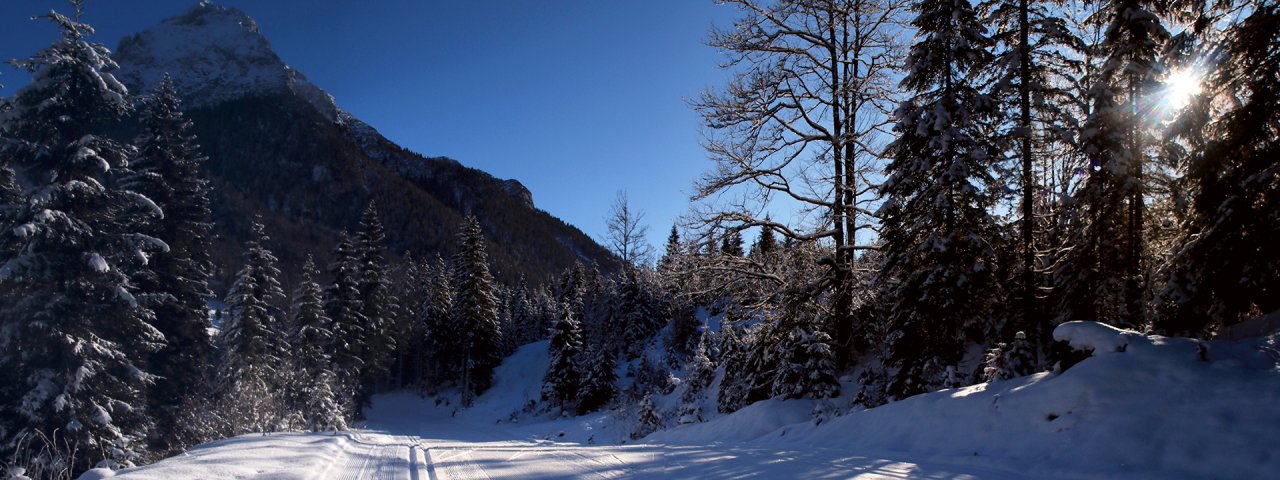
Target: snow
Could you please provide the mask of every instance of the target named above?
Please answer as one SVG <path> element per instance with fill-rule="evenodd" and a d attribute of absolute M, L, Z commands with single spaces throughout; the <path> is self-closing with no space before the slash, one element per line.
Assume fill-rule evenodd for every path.
<path fill-rule="evenodd" d="M 1068 342 L 1073 349 L 1091 351 L 1097 354 L 1124 352 L 1132 338 L 1140 337 L 1143 335 L 1135 331 L 1119 329 L 1103 323 L 1086 321 L 1073 321 L 1064 323 L 1056 328 L 1053 334 L 1055 340 Z"/>
<path fill-rule="evenodd" d="M 88 263 L 93 270 L 99 273 L 106 273 L 110 271 L 109 265 L 101 255 L 97 253 L 93 253 L 89 255 Z"/>
<path fill-rule="evenodd" d="M 525 345 L 496 370 L 495 385 L 468 410 L 456 409 L 456 393 L 428 399 L 409 392 L 376 396 L 363 431 L 343 434 L 292 434 L 248 435 L 212 443 L 154 465 L 117 472 L 120 477 L 132 479 L 211 478 L 317 478 L 402 478 L 573 478 L 590 476 L 632 478 L 971 478 L 1265 478 L 1280 470 L 1280 409 L 1280 355 L 1275 348 L 1277 333 L 1241 340 L 1201 342 L 1195 340 L 1144 335 L 1091 322 L 1074 322 L 1061 326 L 1055 335 L 1096 353 L 1062 373 L 1046 373 L 922 395 L 872 409 L 849 409 L 849 394 L 824 406 L 839 405 L 848 413 L 814 424 L 814 400 L 768 400 L 706 422 L 657 432 L 634 444 L 622 444 L 629 430 L 624 414 L 597 413 L 580 417 L 560 417 L 524 408 L 538 397 L 547 359 L 547 342 Z"/>
<path fill-rule="evenodd" d="M 301 73 L 285 64 L 276 54 L 253 20 L 238 9 L 202 2 L 181 15 L 166 20 L 154 27 L 122 40 L 115 57 L 121 69 L 113 73 L 125 84 L 144 91 L 152 89 L 166 73 L 170 75 L 177 90 L 191 108 L 213 105 L 230 100 L 249 96 L 292 92 L 307 100 L 329 119 L 338 121 L 338 110 L 332 97 L 308 81 Z"/>

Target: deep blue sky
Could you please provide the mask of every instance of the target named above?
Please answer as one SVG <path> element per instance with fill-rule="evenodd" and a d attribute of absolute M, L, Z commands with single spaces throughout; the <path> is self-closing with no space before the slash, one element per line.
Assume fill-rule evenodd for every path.
<path fill-rule="evenodd" d="M 686 210 L 689 187 L 698 174 L 711 166 L 699 145 L 699 120 L 683 101 L 727 76 L 716 67 L 723 57 L 702 43 L 711 25 L 727 25 L 735 16 L 733 9 L 707 0 L 501 0 L 465 1 L 381 0 L 217 0 L 219 4 L 240 8 L 255 19 L 280 56 L 337 99 L 338 104 L 403 146 L 429 156 L 449 156 L 503 178 L 517 178 L 532 191 L 536 205 L 601 239 L 604 219 L 616 190 L 627 190 L 633 204 L 646 211 L 652 241 L 659 248 L 674 218 Z M 114 49 L 120 38 L 188 9 L 197 0 L 90 0 L 84 20 L 98 28 L 97 40 Z M 54 8 L 68 12 L 65 0 L 3 0 L 0 4 L 0 60 L 27 56 L 49 43 L 57 33 L 50 24 L 27 18 Z M 0 95 L 9 96 L 25 81 L 22 72 L 0 66 Z"/>

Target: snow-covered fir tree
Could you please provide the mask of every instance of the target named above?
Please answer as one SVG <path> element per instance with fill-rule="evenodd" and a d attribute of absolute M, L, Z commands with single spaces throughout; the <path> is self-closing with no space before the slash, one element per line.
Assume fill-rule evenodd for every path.
<path fill-rule="evenodd" d="M 122 184 L 150 199 L 163 210 L 163 215 L 147 216 L 141 224 L 141 232 L 166 241 L 169 250 L 151 257 L 148 268 L 139 270 L 133 277 L 142 303 L 155 312 L 155 326 L 166 336 L 167 344 L 150 358 L 150 363 L 158 377 L 148 396 L 158 423 L 155 440 L 164 443 L 179 413 L 173 410 L 182 406 L 184 396 L 197 389 L 209 364 L 213 345 L 209 332 L 207 301 L 212 295 L 208 282 L 213 268 L 209 244 L 212 227 L 207 182 L 199 171 L 205 159 L 199 151 L 190 121 L 185 118 L 171 78 L 165 74 L 144 103 L 142 122 L 145 131 L 135 140 L 138 150 L 130 165 L 134 173 L 123 180 Z"/>
<path fill-rule="evenodd" d="M 1 135 L 12 140 L 0 144 L 0 153 L 26 188 L 16 205 L 8 204 L 0 242 L 7 250 L 0 266 L 0 381 L 0 457 L 9 458 L 21 437 L 40 434 L 66 442 L 35 454 L 32 462 L 63 465 L 72 472 L 79 472 L 103 459 L 118 466 L 134 457 L 150 426 L 144 393 L 155 378 L 142 361 L 163 345 L 164 337 L 152 324 L 153 314 L 136 300 L 129 276 L 149 253 L 163 249 L 163 243 L 133 229 L 138 223 L 139 208 L 157 215 L 159 209 L 143 195 L 112 186 L 109 179 L 122 174 L 134 149 L 104 135 L 129 109 L 126 89 L 107 72 L 115 66 L 105 47 L 90 40 L 93 28 L 81 22 L 82 2 L 74 1 L 75 14 L 72 18 L 53 11 L 43 16 L 59 29 L 59 39 L 31 57 L 14 63 L 32 74 L 32 82 L 16 93 Z"/>
<path fill-rule="evenodd" d="M 245 247 L 245 265 L 239 272 L 225 300 L 226 314 L 218 339 L 220 359 L 217 369 L 217 388 L 221 403 L 220 411 L 231 423 L 234 433 L 275 430 L 286 415 L 284 394 L 288 378 L 295 374 L 288 362 L 292 356 L 281 305 L 287 299 L 278 280 L 280 275 L 276 258 L 265 245 L 269 239 L 261 222 L 256 220 L 251 224 L 252 234 Z"/>
<path fill-rule="evenodd" d="M 1037 273 L 1040 269 L 1036 209 L 1043 213 L 1044 205 L 1036 205 L 1038 182 L 1036 166 L 1044 163 L 1044 157 L 1075 146 L 1073 133 L 1079 126 L 1071 108 L 1076 100 L 1069 86 L 1075 81 L 1081 66 L 1077 56 L 1087 48 L 1079 37 L 1070 29 L 1060 5 L 1038 0 L 985 0 L 981 5 L 986 20 L 992 27 L 991 38 L 997 46 L 989 68 L 993 77 L 991 95 L 1005 118 L 997 137 L 1004 154 L 1012 160 L 1009 170 L 1014 172 L 1021 197 L 1018 202 L 1020 254 L 1017 295 L 1019 315 L 1013 318 L 1015 323 L 1033 334 L 1037 345 L 1047 345 L 1050 326 L 1046 321 L 1052 317 L 1042 314 L 1037 298 L 1041 280 Z"/>
<path fill-rule="evenodd" d="M 889 395 L 897 399 L 932 390 L 943 384 L 941 368 L 956 366 L 961 361 L 967 341 L 980 338 L 990 326 L 1000 290 L 995 273 L 993 241 L 994 222 L 987 209 L 993 202 L 986 190 L 994 186 L 990 163 L 995 152 L 988 139 L 992 101 L 978 90 L 975 78 L 990 60 L 990 42 L 969 1 L 916 2 L 914 24 L 919 33 L 906 62 L 911 67 L 900 84 L 913 96 L 897 110 L 896 139 L 889 148 L 893 157 L 883 189 L 888 198 L 881 209 L 884 262 L 879 275 L 880 297 L 890 326 L 888 363 L 896 374 L 889 384 Z"/>
<path fill-rule="evenodd" d="M 583 388 L 583 380 L 580 365 L 585 365 L 588 359 L 583 356 L 582 331 L 580 323 L 573 315 L 572 309 L 565 305 L 561 308 L 561 317 L 554 327 L 549 346 L 550 361 L 543 380 L 542 399 L 551 406 L 567 412 L 576 411 Z"/>
<path fill-rule="evenodd" d="M 685 373 L 684 390 L 681 396 L 681 408 L 678 414 L 677 421 L 681 424 L 699 423 L 704 420 L 702 408 L 702 402 L 706 395 L 707 388 L 711 386 L 716 373 L 716 366 L 712 361 L 708 353 L 710 346 L 709 334 L 704 329 L 699 336 L 699 340 L 688 361 L 685 366 Z"/>
<path fill-rule="evenodd" d="M 355 238 L 357 287 L 360 293 L 360 306 L 365 322 L 363 358 L 364 362 L 363 375 L 368 388 L 386 376 L 391 357 L 396 347 L 396 341 L 394 327 L 397 323 L 396 310 L 397 299 L 392 294 L 386 255 L 385 229 L 378 217 L 376 205 L 371 202 L 362 215 L 359 231 Z"/>
<path fill-rule="evenodd" d="M 461 372 L 460 362 L 461 352 L 461 335 L 455 334 L 454 321 L 454 300 L 457 292 L 454 287 L 451 268 L 443 258 L 437 255 L 430 272 L 431 291 L 424 307 L 421 320 L 423 350 L 422 355 L 425 368 L 422 377 L 418 380 L 430 391 L 438 391 L 438 385 L 455 380 Z"/>
<path fill-rule="evenodd" d="M 313 279 L 318 272 L 312 256 L 308 255 L 302 269 L 301 278 L 294 293 L 290 315 L 292 357 L 306 382 L 318 377 L 319 373 L 332 368 L 329 351 L 333 344 L 333 323 L 324 310 L 323 306 L 322 289 Z"/>
<path fill-rule="evenodd" d="M 984 361 L 983 377 L 987 381 L 1011 379 L 1031 374 L 1036 371 L 1036 357 L 1032 345 L 1027 339 L 1024 332 L 1016 332 L 1013 343 L 998 343 L 995 348 L 989 350 Z"/>
<path fill-rule="evenodd" d="M 459 236 L 460 248 L 456 261 L 456 283 L 457 293 L 453 311 L 458 333 L 463 339 L 462 391 L 463 405 L 469 406 L 474 397 L 488 388 L 492 380 L 492 371 L 501 361 L 499 354 L 502 337 L 498 322 L 498 301 L 494 293 L 494 281 L 489 269 L 484 237 L 478 219 L 469 216 Z"/>
<path fill-rule="evenodd" d="M 333 282 L 324 291 L 324 310 L 333 323 L 333 334 L 332 361 L 344 390 L 353 393 L 359 388 L 362 370 L 365 364 L 364 356 L 368 323 L 364 317 L 358 281 L 358 259 L 356 251 L 349 237 L 344 233 L 333 253 L 334 258 L 328 270 Z"/>
<path fill-rule="evenodd" d="M 743 407 L 746 403 L 748 386 L 745 371 L 742 367 L 746 362 L 745 346 L 741 338 L 737 327 L 731 324 L 722 324 L 718 340 L 721 359 L 719 367 L 724 371 L 717 399 L 718 410 L 722 413 L 732 413 Z"/>
<path fill-rule="evenodd" d="M 292 408 L 298 409 L 304 426 L 311 431 L 345 430 L 350 399 L 343 396 L 331 360 L 330 350 L 334 344 L 333 325 L 323 308 L 322 287 L 313 279 L 318 272 L 312 257 L 308 255 L 302 269 L 302 277 L 295 290 L 291 310 L 290 333 L 294 374 L 291 379 L 293 383 L 289 393 Z"/>
<path fill-rule="evenodd" d="M 613 401 L 617 394 L 616 379 L 617 381 L 615 352 L 598 346 L 586 351 L 585 355 L 580 356 L 578 366 L 582 380 L 582 389 L 577 410 L 581 414 L 598 410 Z"/>
<path fill-rule="evenodd" d="M 640 439 L 664 427 L 664 423 L 651 394 L 645 394 L 637 406 L 637 411 L 630 435 L 631 439 Z"/>
<path fill-rule="evenodd" d="M 800 311 L 797 319 L 793 319 L 791 327 L 777 346 L 778 361 L 772 386 L 772 396 L 788 398 L 829 398 L 839 395 L 839 383 L 837 379 L 834 353 L 831 346 L 832 341 L 830 337 L 816 321 L 817 314 Z"/>

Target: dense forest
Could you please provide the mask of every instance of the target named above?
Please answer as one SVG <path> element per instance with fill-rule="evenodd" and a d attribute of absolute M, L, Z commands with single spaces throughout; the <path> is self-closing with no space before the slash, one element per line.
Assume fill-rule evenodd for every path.
<path fill-rule="evenodd" d="M 210 188 L 198 139 L 169 78 L 149 92 L 130 92 L 111 75 L 115 62 L 82 20 L 84 1 L 75 0 L 73 15 L 47 14 L 59 34 L 49 47 L 14 63 L 33 79 L 0 105 L 0 459 L 5 475 L 65 479 L 94 466 L 115 468 L 153 461 L 210 440 L 251 432 L 347 429 L 375 393 L 405 389 L 437 394 L 454 391 L 462 409 L 490 386 L 493 369 L 521 345 L 549 339 L 550 359 L 538 410 L 575 414 L 612 408 L 633 418 L 635 439 L 667 425 L 651 398 L 684 389 L 674 424 L 700 422 L 708 394 L 723 413 L 769 398 L 831 398 L 855 384 L 857 404 L 869 408 L 925 392 L 1069 367 L 1078 354 L 1051 338 L 1054 325 L 1083 318 L 1155 334 L 1210 338 L 1246 320 L 1280 309 L 1280 57 L 1280 5 L 1269 1 L 1089 1 L 725 0 L 741 12 L 734 24 L 712 30 L 708 43 L 723 51 L 733 78 L 689 102 L 703 119 L 711 168 L 696 183 L 691 209 L 658 252 L 647 245 L 643 215 L 620 194 L 608 219 L 608 244 L 626 268 L 579 263 L 552 282 L 496 281 L 479 218 L 467 218 L 445 256 L 392 256 L 378 203 L 368 203 L 357 228 L 309 252 L 288 252 L 300 265 L 281 265 L 263 222 L 244 219 L 250 233 L 232 283 L 214 304 Z M 120 139 L 122 121 L 142 126 L 139 135 Z M 281 269 L 302 272 L 286 292 Z"/>

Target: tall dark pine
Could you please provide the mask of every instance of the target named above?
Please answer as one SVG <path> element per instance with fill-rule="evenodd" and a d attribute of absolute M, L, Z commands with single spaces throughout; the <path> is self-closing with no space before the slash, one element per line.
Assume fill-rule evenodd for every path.
<path fill-rule="evenodd" d="M 478 221 L 475 217 L 469 217 L 458 238 L 461 244 L 455 264 L 457 293 L 453 311 L 458 334 L 463 338 L 462 356 L 463 360 L 462 398 L 464 406 L 469 406 L 474 397 L 489 387 L 493 370 L 501 361 L 499 353 L 502 342 L 502 333 L 498 321 L 498 300 L 494 292 L 494 279 L 490 273 L 483 234 Z"/>
<path fill-rule="evenodd" d="M 577 409 L 583 385 L 583 381 L 579 366 L 584 361 L 582 349 L 582 326 L 567 306 L 562 304 L 560 320 L 554 325 L 549 345 L 549 365 L 543 380 L 542 395 L 543 400 L 566 411 L 572 412 Z"/>
<path fill-rule="evenodd" d="M 48 47 L 16 65 L 32 73 L 32 83 L 16 93 L 2 136 L 12 140 L 0 145 L 0 157 L 10 164 L 26 189 L 16 205 L 8 205 L 0 235 L 7 251 L 0 262 L 0 371 L 5 372 L 0 387 L 0 457 L 10 458 L 17 439 L 39 432 L 69 446 L 34 453 L 36 462 L 62 462 L 76 473 L 103 459 L 125 461 L 149 430 L 144 394 L 152 376 L 141 361 L 162 345 L 163 335 L 151 325 L 152 315 L 134 296 L 128 273 L 161 242 L 131 230 L 142 207 L 154 211 L 152 203 L 140 194 L 110 186 L 109 177 L 124 169 L 133 149 L 102 135 L 129 109 L 125 88 L 106 71 L 115 67 L 106 48 L 89 40 L 93 28 L 79 21 L 82 3 L 74 1 L 75 19 L 53 12 L 42 17 L 56 24 L 61 36 Z"/>
<path fill-rule="evenodd" d="M 166 336 L 167 345 L 151 357 L 154 372 L 159 375 L 149 397 L 157 416 L 157 440 L 164 442 L 179 413 L 175 410 L 185 395 L 194 390 L 202 380 L 212 349 L 212 340 L 208 333 L 207 301 L 212 295 L 207 282 L 213 269 L 209 249 L 211 225 L 207 182 L 201 177 L 200 166 L 206 159 L 199 153 L 190 121 L 185 118 L 171 80 L 166 74 L 146 101 L 142 117 L 145 132 L 135 141 L 139 151 L 130 164 L 135 173 L 123 182 L 131 189 L 149 198 L 163 210 L 163 216 L 149 216 L 141 225 L 141 232 L 166 241 L 169 251 L 152 256 L 147 269 L 140 270 L 133 278 L 140 292 L 139 299 L 156 314 L 155 326 Z"/>
<path fill-rule="evenodd" d="M 1093 218 L 1100 230 L 1116 227 L 1121 236 L 1111 239 L 1111 232 L 1097 232 L 1097 250 L 1120 257 L 1099 261 L 1123 265 L 1122 305 L 1099 305 L 1096 310 L 1117 312 L 1114 318 L 1101 317 L 1097 319 L 1137 327 L 1146 323 L 1146 273 L 1143 268 L 1146 178 L 1144 171 L 1152 143 L 1150 127 L 1154 122 L 1143 99 L 1157 82 L 1157 58 L 1170 35 L 1154 12 L 1158 2 L 1150 0 L 1114 0 L 1103 3 L 1091 20 L 1107 26 L 1104 39 L 1097 49 L 1106 58 L 1093 94 L 1095 105 L 1086 129 L 1091 132 L 1086 139 L 1092 170 L 1089 189 L 1081 200 L 1094 207 Z M 1110 275 L 1103 273 L 1096 281 L 1087 283 L 1105 283 Z M 1109 245 L 1122 239 L 1122 245 Z"/>
<path fill-rule="evenodd" d="M 328 270 L 333 282 L 326 288 L 324 298 L 324 310 L 333 323 L 333 334 L 332 359 L 337 369 L 337 374 L 344 388 L 352 392 L 358 387 L 365 361 L 366 342 L 368 323 L 364 315 L 358 280 L 358 260 L 357 253 L 347 234 L 343 233 L 340 241 L 334 251 L 334 259 Z"/>
<path fill-rule="evenodd" d="M 881 210 L 885 259 L 878 283 L 891 331 L 887 363 L 898 372 L 889 386 L 889 396 L 902 398 L 941 386 L 943 371 L 960 363 L 968 340 L 979 338 L 990 327 L 999 289 L 993 270 L 993 220 L 987 210 L 992 201 L 985 190 L 994 184 L 989 165 L 995 152 L 988 141 L 991 100 L 977 90 L 975 76 L 988 65 L 990 43 L 968 0 L 918 2 L 915 6 L 919 42 L 912 47 L 906 64 L 911 66 L 901 85 L 914 95 L 897 111 L 897 139 L 889 148 L 893 157 L 883 189 L 888 198 Z"/>
<path fill-rule="evenodd" d="M 1085 47 L 1056 9 L 1039 0 L 989 0 L 981 5 L 993 27 L 992 38 L 999 48 L 992 61 L 992 69 L 995 73 L 992 93 L 1002 110 L 1011 109 L 1017 112 L 999 135 L 1003 150 L 1015 158 L 1021 195 L 1018 213 L 1021 217 L 1019 229 L 1022 261 L 1018 292 L 1021 314 L 1018 323 L 1033 334 L 1037 344 L 1048 336 L 1047 315 L 1040 315 L 1036 299 L 1039 283 L 1037 276 L 1036 218 L 1036 163 L 1054 143 L 1065 143 L 1077 125 L 1067 108 L 1074 99 L 1066 88 L 1081 65 L 1067 54 L 1083 51 Z"/>
<path fill-rule="evenodd" d="M 396 347 L 395 326 L 397 322 L 396 311 L 397 300 L 392 293 L 386 256 L 385 231 L 378 217 L 375 203 L 370 203 L 363 214 L 360 224 L 360 230 L 355 239 L 357 268 L 356 275 L 362 311 L 365 321 L 364 375 L 366 383 L 385 377 L 391 357 Z"/>
<path fill-rule="evenodd" d="M 1162 306 L 1155 322 L 1157 329 L 1173 335 L 1205 336 L 1255 315 L 1280 310 L 1280 231 L 1280 145 L 1280 5 L 1262 5 L 1228 30 L 1224 48 L 1224 59 L 1210 77 L 1206 90 L 1206 103 L 1229 98 L 1234 107 L 1209 125 L 1206 146 L 1192 155 L 1188 175 L 1194 187 L 1187 235 L 1174 258 L 1174 271 L 1160 296 Z"/>
<path fill-rule="evenodd" d="M 330 351 L 333 341 L 333 328 L 332 321 L 323 309 L 322 288 L 313 280 L 317 272 L 312 256 L 308 255 L 302 271 L 302 277 L 294 293 L 291 311 L 290 333 L 293 358 L 296 363 L 296 369 L 302 372 L 302 377 L 308 381 L 314 381 L 331 368 Z"/>
<path fill-rule="evenodd" d="M 437 254 L 431 265 L 429 276 L 430 292 L 423 309 L 421 321 L 423 350 L 421 354 L 425 368 L 420 381 L 430 388 L 435 384 L 454 380 L 460 373 L 461 341 L 454 327 L 454 306 L 456 295 L 450 266 L 446 260 Z"/>

